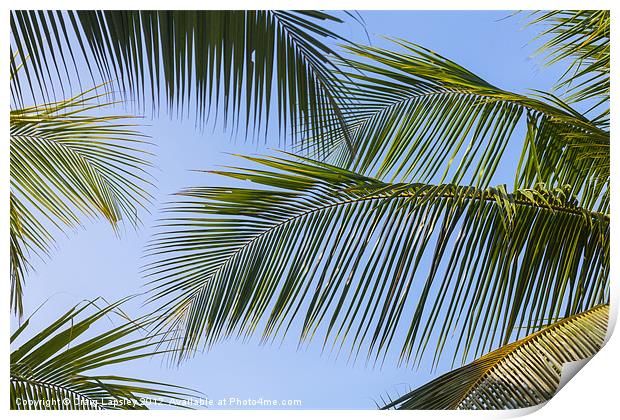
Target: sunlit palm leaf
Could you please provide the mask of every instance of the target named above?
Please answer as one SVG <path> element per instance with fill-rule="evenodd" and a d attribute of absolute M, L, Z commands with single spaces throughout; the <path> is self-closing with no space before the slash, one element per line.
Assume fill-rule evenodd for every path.
<path fill-rule="evenodd" d="M 400 347 L 401 361 L 420 361 L 431 338 L 436 342 L 437 361 L 448 339 L 463 361 L 531 332 L 540 319 L 570 316 L 605 301 L 608 294 L 609 258 L 609 217 L 583 210 L 566 190 L 527 189 L 509 194 L 503 186 L 483 190 L 452 185 L 389 184 L 322 163 L 274 158 L 247 158 L 263 167 L 215 172 L 263 186 L 255 189 L 217 187 L 193 188 L 180 193 L 181 201 L 167 209 L 173 214 L 163 222 L 162 231 L 149 249 L 154 260 L 147 271 L 154 279 L 151 299 L 161 308 L 162 328 L 171 330 L 186 357 L 202 343 L 208 347 L 223 336 L 249 334 L 261 327 L 265 339 L 287 331 L 297 319 L 303 340 L 319 334 L 339 348 L 347 344 L 356 356 L 363 347 L 377 359 L 391 347 Z"/>
<path fill-rule="evenodd" d="M 564 170 L 550 175 L 544 169 L 541 174 L 531 171 L 520 180 L 528 182 L 517 186 L 529 188 L 542 181 L 550 189 L 568 184 L 589 209 L 600 195 L 599 182 L 593 187 L 591 180 L 599 175 L 590 168 L 599 164 L 602 159 L 594 159 L 581 147 L 566 147 L 574 144 L 595 143 L 604 147 L 609 145 L 609 133 L 583 116 L 556 97 L 540 92 L 532 96 L 516 94 L 496 87 L 454 62 L 431 51 L 405 41 L 394 41 L 404 52 L 361 46 L 345 47 L 355 56 L 347 64 L 353 67 L 347 74 L 346 97 L 340 102 L 352 104 L 343 111 L 346 127 L 331 126 L 337 130 L 326 136 L 322 134 L 310 135 L 310 140 L 300 149 L 358 172 L 386 179 L 403 181 L 464 183 L 481 187 L 488 186 L 518 125 L 527 122 L 540 127 L 553 125 L 554 130 L 545 130 L 545 140 L 535 144 L 539 149 L 550 144 L 557 156 L 540 164 L 552 168 L 561 163 Z M 524 144 L 524 159 L 532 166 L 534 142 L 528 143 L 518 138 L 519 144 Z M 576 158 L 579 162 L 573 171 L 571 164 Z M 354 145 L 349 148 L 347 138 Z"/>
<path fill-rule="evenodd" d="M 511 409 L 528 407 L 546 402 L 553 397 L 559 384 L 563 364 L 569 362 L 593 357 L 602 345 L 606 334 L 609 315 L 609 305 L 601 305 L 585 312 L 566 318 L 520 340 L 500 348 L 465 366 L 445 374 L 415 390 L 393 401 L 383 408 L 412 409 Z"/>
<path fill-rule="evenodd" d="M 574 193 L 578 196 L 583 207 L 596 210 L 605 213 L 609 213 L 610 187 L 610 136 L 594 136 L 587 132 L 568 129 L 562 124 L 558 124 L 553 118 L 543 117 L 537 118 L 528 113 L 528 123 L 522 158 L 518 170 L 516 185 L 523 187 L 529 187 L 541 182 L 548 187 L 559 185 L 570 185 Z"/>
<path fill-rule="evenodd" d="M 180 405 L 183 400 L 197 394 L 187 388 L 136 378 L 97 373 L 97 369 L 104 367 L 109 370 L 114 365 L 163 353 L 155 349 L 158 340 L 150 341 L 151 337 L 139 335 L 141 331 L 145 331 L 151 321 L 147 318 L 129 321 L 118 316 L 119 306 L 123 300 L 99 309 L 96 302 L 77 305 L 40 331 L 31 332 L 29 326 L 31 318 L 26 320 L 11 337 L 12 352 L 10 358 L 10 409 L 148 409 L 141 398 L 151 398 L 166 404 Z M 89 337 L 83 335 L 102 323 L 112 320 L 111 315 L 117 321 L 121 319 L 122 323 L 98 335 Z"/>
<path fill-rule="evenodd" d="M 206 120 L 211 110 L 223 110 L 225 120 L 233 124 L 254 122 L 257 129 L 262 122 L 266 130 L 272 102 L 276 102 L 280 126 L 306 129 L 310 126 L 337 124 L 339 120 L 335 94 L 339 88 L 339 81 L 331 75 L 336 68 L 330 60 L 337 55 L 323 40 L 340 40 L 339 36 L 329 30 L 328 25 L 342 21 L 332 14 L 316 11 L 225 10 L 195 11 L 13 11 L 11 15 L 12 47 L 18 59 L 25 61 L 25 77 L 15 79 L 11 88 L 18 99 L 25 89 L 49 98 L 53 94 L 51 80 L 73 81 L 71 75 L 80 73 L 79 66 L 87 66 L 94 79 L 116 80 L 120 88 L 140 99 L 150 95 L 154 106 L 164 97 L 170 107 L 180 113 L 192 104 L 199 119 Z"/>
<path fill-rule="evenodd" d="M 148 166 L 144 149 L 145 143 L 124 116 L 100 116 L 100 111 L 111 104 L 104 98 L 89 91 L 64 101 L 10 111 L 10 161 L 11 183 L 10 211 L 11 261 L 11 308 L 21 315 L 24 274 L 32 254 L 46 253 L 52 240 L 50 229 L 78 226 L 83 218 L 103 217 L 114 226 L 122 220 L 132 225 L 138 224 L 138 211 L 151 197 L 145 189 L 149 184 L 145 170 Z"/>
<path fill-rule="evenodd" d="M 557 89 L 563 91 L 566 102 L 589 101 L 585 104 L 590 107 L 586 113 L 593 111 L 598 113 L 593 119 L 592 124 L 609 133 L 609 69 L 610 59 L 609 34 L 610 16 L 609 11 L 553 11 L 532 13 L 531 24 L 547 25 L 547 29 L 537 37 L 546 40 L 539 52 L 547 55 L 548 65 L 570 60 L 569 68 L 557 85 Z M 521 173 L 521 185 L 527 185 L 534 180 L 551 184 L 555 182 L 572 185 L 574 191 L 582 191 L 581 200 L 583 206 L 609 212 L 609 187 L 610 169 L 609 135 L 595 136 L 583 130 L 569 130 L 546 116 L 536 121 L 532 118 L 528 118 L 527 165 Z"/>
<path fill-rule="evenodd" d="M 563 11 L 539 12 L 532 14 L 530 24 L 541 24 L 547 28 L 537 37 L 546 41 L 538 51 L 546 55 L 548 64 L 552 64 L 568 60 L 572 60 L 570 66 L 556 87 L 567 90 L 566 100 L 570 102 L 593 100 L 593 109 L 603 105 L 600 115 L 595 119 L 602 124 L 608 124 L 609 120 L 610 64 L 610 10 L 565 10 Z"/>

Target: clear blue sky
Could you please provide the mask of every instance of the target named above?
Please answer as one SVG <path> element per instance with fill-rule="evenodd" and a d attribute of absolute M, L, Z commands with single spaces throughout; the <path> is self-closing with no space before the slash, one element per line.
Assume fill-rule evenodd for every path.
<path fill-rule="evenodd" d="M 210 169 L 233 161 L 222 152 L 251 153 L 269 153 L 267 147 L 277 147 L 278 139 L 271 136 L 267 145 L 246 143 L 239 137 L 234 141 L 219 129 L 197 132 L 192 119 L 179 121 L 161 113 L 157 119 L 146 119 L 143 131 L 155 142 L 158 188 L 151 215 L 143 215 L 144 228 L 136 232 L 128 230 L 119 240 L 105 222 L 88 222 L 83 230 L 58 238 L 56 248 L 48 261 L 34 261 L 36 271 L 27 278 L 24 309 L 27 315 L 47 298 L 51 298 L 35 319 L 35 325 L 45 323 L 82 299 L 102 296 L 111 301 L 143 290 L 144 281 L 139 272 L 144 245 L 152 234 L 158 208 L 176 191 L 187 186 L 231 184 L 215 176 L 193 172 L 192 169 Z M 247 343 L 231 340 L 215 346 L 210 352 L 199 355 L 177 368 L 169 369 L 158 359 L 139 361 L 115 371 L 199 389 L 212 399 L 229 398 L 301 399 L 305 408 L 375 408 L 375 400 L 386 393 L 394 395 L 423 383 L 450 366 L 443 366 L 433 375 L 425 365 L 415 371 L 388 361 L 381 369 L 359 363 L 347 366 L 346 357 L 336 359 L 320 352 L 320 342 L 311 343 L 307 348 L 296 351 L 296 336 L 292 335 L 281 345 L 259 346 L 257 337 Z M 524 28 L 520 18 L 505 19 L 511 12 L 440 12 L 386 11 L 382 12 L 361 12 L 373 45 L 389 47 L 389 43 L 379 36 L 399 37 L 432 49 L 468 68 L 496 86 L 519 92 L 535 89 L 549 90 L 562 71 L 558 68 L 544 68 L 541 57 L 532 57 L 536 46 L 528 43 L 537 32 L 532 28 Z M 494 183 L 512 183 L 520 146 L 516 141 L 508 152 Z M 344 36 L 354 41 L 366 42 L 365 34 L 357 23 L 352 22 L 335 28 Z M 139 299 L 127 306 L 128 313 L 135 315 L 142 313 Z"/>

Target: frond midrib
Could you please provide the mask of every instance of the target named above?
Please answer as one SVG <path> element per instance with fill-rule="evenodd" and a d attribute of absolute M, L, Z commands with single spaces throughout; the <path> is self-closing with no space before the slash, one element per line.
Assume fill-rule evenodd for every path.
<path fill-rule="evenodd" d="M 415 194 L 410 192 L 408 193 L 402 193 L 395 197 L 391 197 L 387 195 L 371 195 L 337 202 L 313 208 L 276 223 L 253 237 L 236 249 L 221 262 L 218 266 L 205 280 L 202 285 L 193 291 L 192 297 L 194 297 L 207 285 L 208 281 L 214 278 L 225 266 L 245 249 L 251 246 L 254 242 L 267 235 L 271 232 L 297 220 L 319 212 L 342 206 L 358 203 L 378 200 L 400 198 L 412 198 L 416 197 L 423 198 L 426 194 L 422 193 Z M 575 209 L 567 207 L 548 205 L 541 205 L 525 200 L 516 200 L 510 202 L 517 205 L 530 207 L 545 210 L 557 211 L 577 215 L 587 214 L 594 218 L 601 218 L 608 222 L 610 216 L 584 209 Z M 497 197 L 483 195 L 484 191 L 476 190 L 481 196 L 479 197 L 462 195 L 462 199 L 469 200 L 479 199 L 489 202 L 495 202 Z M 446 192 L 439 193 L 433 196 L 439 199 L 448 199 L 457 197 L 457 194 Z M 508 197 L 514 196 L 509 194 Z"/>
<path fill-rule="evenodd" d="M 566 324 L 572 322 L 576 319 L 583 317 L 600 310 L 609 305 L 603 304 L 594 307 L 587 311 L 564 318 L 522 339 L 510 344 L 508 349 L 501 348 L 479 359 L 479 361 L 491 358 L 497 353 L 501 351 L 503 354 L 493 363 L 488 366 L 480 376 L 480 378 L 471 385 L 462 395 L 458 402 L 450 409 L 456 409 L 479 384 L 484 381 L 487 375 L 497 366 L 502 363 L 505 359 L 523 346 L 538 339 L 542 335 L 546 334 L 550 331 L 560 328 Z"/>
<path fill-rule="evenodd" d="M 490 99 L 507 104 L 515 105 L 527 110 L 546 115 L 552 118 L 557 116 L 525 102 L 522 101 L 529 101 L 534 102 L 542 106 L 551 107 L 553 106 L 534 98 L 507 91 L 497 88 L 497 92 L 485 91 L 485 89 L 452 88 L 443 86 L 428 86 L 437 90 L 423 93 L 411 92 L 389 102 L 382 106 L 377 106 L 376 110 L 369 112 L 362 118 L 355 121 L 355 125 L 362 125 L 376 116 L 389 110 L 399 105 L 412 100 L 428 97 L 446 95 L 472 96 L 482 98 Z M 555 111 L 572 120 L 579 122 L 581 124 L 574 124 L 575 128 L 587 129 L 582 125 L 589 124 L 588 130 L 601 136 L 609 136 L 609 132 L 601 129 L 593 125 L 591 121 L 584 117 L 580 118 L 553 107 Z M 505 97 L 501 95 L 510 95 L 511 98 Z"/>

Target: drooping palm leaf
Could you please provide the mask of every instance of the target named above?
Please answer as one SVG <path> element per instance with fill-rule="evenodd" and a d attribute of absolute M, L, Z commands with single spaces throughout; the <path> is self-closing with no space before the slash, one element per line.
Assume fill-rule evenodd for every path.
<path fill-rule="evenodd" d="M 339 88 L 339 81 L 331 75 L 336 68 L 331 60 L 337 55 L 324 41 L 342 39 L 328 28 L 328 23 L 343 22 L 333 14 L 317 11 L 225 10 L 192 11 L 13 11 L 11 15 L 12 52 L 25 63 L 25 78 L 17 78 L 12 85 L 15 97 L 20 97 L 25 89 L 48 97 L 54 94 L 50 80 L 72 81 L 72 73 L 80 75 L 80 66 L 87 67 L 94 80 L 116 80 L 120 88 L 141 100 L 150 95 L 155 106 L 163 96 L 170 108 L 182 113 L 187 105 L 194 104 L 198 119 L 206 120 L 211 109 L 223 110 L 225 120 L 234 123 L 244 122 L 264 123 L 266 130 L 272 102 L 277 104 L 280 126 L 307 129 L 310 124 L 314 126 L 336 124 L 339 120 L 335 94 Z"/>
<path fill-rule="evenodd" d="M 89 91 L 60 102 L 12 110 L 10 114 L 10 161 L 11 183 L 10 203 L 11 273 L 11 308 L 21 315 L 24 274 L 28 268 L 30 256 L 47 252 L 53 236 L 50 230 L 77 226 L 83 218 L 103 217 L 115 227 L 121 220 L 133 225 L 138 224 L 138 211 L 151 198 L 146 189 L 150 183 L 147 177 L 147 153 L 143 150 L 145 143 L 125 116 L 104 116 L 100 111 L 111 104 L 106 98 Z"/>
<path fill-rule="evenodd" d="M 467 365 L 445 374 L 386 405 L 384 409 L 394 408 L 399 409 L 511 409 L 528 407 L 546 402 L 553 397 L 559 384 L 564 363 L 593 357 L 602 345 L 606 334 L 609 315 L 609 305 L 601 305 L 583 313 L 577 314 L 550 325 L 518 341 L 500 348 Z"/>
<path fill-rule="evenodd" d="M 559 185 L 570 185 L 572 189 L 578 196 L 583 207 L 605 213 L 609 213 L 610 187 L 610 136 L 594 136 L 586 131 L 577 131 L 569 129 L 562 124 L 558 124 L 554 119 L 543 116 L 537 119 L 529 113 L 527 123 L 527 133 L 515 183 L 522 187 L 528 187 L 540 182 L 544 183 L 548 187 Z"/>
<path fill-rule="evenodd" d="M 161 308 L 160 328 L 169 329 L 184 358 L 201 344 L 209 346 L 224 336 L 249 334 L 261 327 L 264 339 L 286 333 L 295 321 L 301 324 L 301 340 L 319 334 L 339 348 L 347 344 L 356 356 L 363 347 L 377 359 L 391 347 L 400 347 L 401 361 L 420 361 L 431 338 L 436 342 L 437 360 L 450 335 L 455 334 L 454 351 L 465 360 L 533 331 L 539 319 L 563 317 L 578 313 L 607 300 L 609 269 L 609 217 L 581 209 L 568 190 L 525 189 L 509 194 L 503 186 L 483 190 L 453 185 L 391 184 L 307 159 L 300 162 L 278 158 L 247 158 L 262 166 L 258 169 L 235 169 L 215 173 L 256 183 L 260 188 L 197 187 L 179 193 L 182 199 L 167 210 L 173 213 L 162 223 L 162 230 L 149 249 L 154 260 L 147 269 L 153 279 L 151 299 Z"/>
<path fill-rule="evenodd" d="M 538 24 L 547 27 L 537 38 L 545 40 L 544 44 L 539 48 L 539 53 L 546 54 L 548 65 L 564 61 L 571 60 L 569 68 L 557 85 L 557 89 L 563 89 L 567 90 L 566 101 L 571 102 L 577 102 L 587 100 L 593 100 L 593 109 L 606 104 L 596 118 L 601 124 L 608 124 L 609 120 L 610 64 L 610 10 L 564 10 L 562 11 L 538 12 L 532 14 L 530 24 Z"/>
<path fill-rule="evenodd" d="M 150 398 L 164 404 L 180 405 L 182 400 L 196 396 L 196 392 L 183 387 L 137 378 L 110 375 L 114 365 L 161 354 L 156 348 L 158 341 L 139 333 L 147 329 L 151 319 L 147 317 L 132 321 L 120 318 L 116 313 L 124 300 L 99 308 L 97 301 L 75 306 L 40 331 L 31 333 L 30 317 L 11 335 L 11 346 L 14 347 L 10 357 L 10 409 L 76 409 L 81 410 L 104 409 L 147 409 L 142 398 Z M 87 333 L 97 326 L 110 320 L 115 315 L 116 321 L 121 319 L 122 323 L 102 333 L 89 337 Z M 98 373 L 98 369 L 106 367 L 107 371 L 105 375 Z"/>
<path fill-rule="evenodd" d="M 569 68 L 555 87 L 564 93 L 564 100 L 569 103 L 586 101 L 587 114 L 594 110 L 598 113 L 592 120 L 592 124 L 607 132 L 609 131 L 609 73 L 610 57 L 609 36 L 610 16 L 609 11 L 580 11 L 533 12 L 530 24 L 539 24 L 548 27 L 537 37 L 547 41 L 540 47 L 539 52 L 547 55 L 548 65 L 569 61 Z M 525 145 L 528 153 L 527 166 L 519 179 L 526 184 L 534 179 L 540 179 L 548 183 L 557 182 L 573 185 L 574 189 L 584 191 L 580 201 L 588 208 L 598 207 L 599 211 L 607 212 L 609 208 L 609 189 L 610 167 L 609 136 L 593 136 L 585 130 L 568 130 L 549 118 L 544 117 L 536 121 L 528 119 L 528 138 Z M 558 136 L 563 140 L 558 142 Z"/>
<path fill-rule="evenodd" d="M 521 177 L 517 187 L 530 188 L 542 181 L 549 188 L 570 185 L 585 207 L 592 208 L 601 194 L 600 188 L 605 182 L 592 183 L 600 175 L 595 168 L 609 159 L 591 156 L 586 145 L 594 143 L 601 148 L 609 147 L 609 133 L 554 96 L 540 92 L 527 96 L 506 91 L 491 84 L 454 62 L 420 46 L 404 41 L 394 41 L 404 52 L 364 46 L 349 46 L 345 48 L 355 57 L 347 62 L 352 69 L 346 73 L 346 96 L 340 102 L 350 104 L 343 112 L 346 123 L 345 128 L 334 126 L 335 132 L 312 134 L 302 150 L 362 173 L 381 178 L 409 182 L 464 183 L 484 188 L 489 185 L 509 142 L 515 141 L 513 133 L 516 127 L 527 122 L 545 133 L 538 143 L 515 140 L 524 145 L 524 160 L 529 171 Z M 539 160 L 538 165 L 546 166 L 539 172 L 533 171 L 535 154 L 544 155 L 549 144 L 553 150 L 553 159 Z M 553 172 L 559 164 L 563 170 Z"/>

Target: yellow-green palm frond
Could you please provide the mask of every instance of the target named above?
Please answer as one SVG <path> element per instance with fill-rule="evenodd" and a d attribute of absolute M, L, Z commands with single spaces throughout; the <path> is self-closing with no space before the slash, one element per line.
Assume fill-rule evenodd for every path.
<path fill-rule="evenodd" d="M 144 149 L 147 144 L 126 116 L 109 116 L 102 113 L 111 103 L 105 95 L 99 95 L 91 90 L 66 100 L 10 111 L 10 169 L 11 177 L 10 200 L 11 272 L 11 308 L 21 315 L 24 275 L 32 255 L 47 252 L 53 238 L 53 231 L 77 226 L 86 218 L 104 217 L 115 228 L 121 220 L 135 227 L 139 222 L 139 211 L 151 198 L 147 190 L 151 184 L 148 173 L 148 154 Z"/>
<path fill-rule="evenodd" d="M 110 370 L 116 365 L 154 356 L 165 352 L 156 349 L 159 341 L 140 334 L 148 328 L 152 320 L 148 317 L 129 321 L 120 310 L 120 306 L 126 299 L 100 308 L 101 298 L 91 302 L 77 305 L 39 331 L 31 331 L 30 317 L 11 335 L 10 376 L 10 408 L 17 410 L 49 410 L 148 409 L 143 398 L 149 398 L 161 403 L 182 406 L 182 400 L 197 396 L 196 392 L 186 388 L 139 378 L 109 375 Z M 110 319 L 118 324 L 100 334 L 88 334 Z M 104 366 L 108 373 L 102 375 L 96 371 Z"/>
<path fill-rule="evenodd" d="M 607 104 L 596 119 L 601 123 L 608 124 L 609 112 L 610 76 L 610 10 L 563 10 L 562 11 L 538 12 L 532 14 L 530 24 L 537 24 L 546 27 L 537 38 L 544 40 L 544 44 L 539 48 L 539 53 L 545 54 L 549 65 L 566 60 L 571 60 L 568 69 L 555 87 L 566 90 L 565 100 L 569 102 L 577 102 L 587 100 L 593 100 L 592 108 Z"/>
<path fill-rule="evenodd" d="M 563 364 L 591 357 L 600 349 L 606 336 L 609 314 L 609 305 L 604 304 L 554 323 L 518 341 L 502 347 L 467 365 L 447 373 L 401 397 L 387 404 L 384 408 L 430 410 L 451 409 L 511 409 L 528 407 L 546 402 L 553 397 L 559 385 Z"/>

